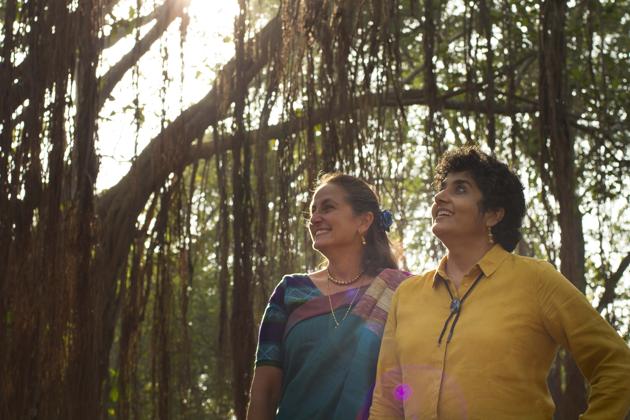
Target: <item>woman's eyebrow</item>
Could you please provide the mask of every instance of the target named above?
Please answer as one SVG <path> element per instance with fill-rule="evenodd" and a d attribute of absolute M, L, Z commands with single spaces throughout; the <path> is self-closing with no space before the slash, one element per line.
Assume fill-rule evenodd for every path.
<path fill-rule="evenodd" d="M 472 184 L 469 180 L 463 179 L 457 179 L 453 181 L 453 184 L 458 185 L 465 185 L 472 186 Z"/>
<path fill-rule="evenodd" d="M 469 180 L 465 179 L 456 179 L 449 182 L 448 183 L 446 179 L 440 183 L 440 189 L 444 189 L 449 183 L 453 185 L 460 185 L 465 184 L 469 186 L 472 186 L 472 184 Z"/>
<path fill-rule="evenodd" d="M 335 202 L 333 199 L 329 198 L 326 198 L 321 201 L 322 202 L 316 203 L 320 206 L 322 206 L 326 204 L 335 204 Z M 315 202 L 311 207 L 311 211 L 314 211 L 316 207 L 316 206 Z"/>

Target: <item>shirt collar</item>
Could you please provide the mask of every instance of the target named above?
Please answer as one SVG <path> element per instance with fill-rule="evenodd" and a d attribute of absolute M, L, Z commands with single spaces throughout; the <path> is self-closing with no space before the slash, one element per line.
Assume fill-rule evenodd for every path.
<path fill-rule="evenodd" d="M 490 277 L 507 257 L 510 253 L 505 250 L 501 245 L 495 244 L 481 259 L 474 267 L 482 271 L 485 277 Z M 446 255 L 441 259 L 433 278 L 433 284 L 434 288 L 438 283 L 439 278 L 447 279 L 446 270 L 447 257 Z"/>
<path fill-rule="evenodd" d="M 441 258 L 441 259 L 433 278 L 433 287 L 435 287 L 440 284 L 439 283 L 439 279 L 447 279 L 446 268 L 447 257 L 446 255 Z"/>

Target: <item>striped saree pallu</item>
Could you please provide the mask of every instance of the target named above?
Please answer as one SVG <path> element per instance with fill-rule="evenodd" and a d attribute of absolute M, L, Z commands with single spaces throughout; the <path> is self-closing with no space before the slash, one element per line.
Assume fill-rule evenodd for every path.
<path fill-rule="evenodd" d="M 340 419 L 367 418 L 372 393 L 381 338 L 394 291 L 409 274 L 398 270 L 387 269 L 382 271 L 368 287 L 353 289 L 329 296 L 321 296 L 308 301 L 291 313 L 287 322 L 284 335 L 284 364 L 283 391 L 277 419 Z M 331 305 L 339 321 L 343 318 L 353 298 L 358 301 L 338 327 L 332 320 Z"/>

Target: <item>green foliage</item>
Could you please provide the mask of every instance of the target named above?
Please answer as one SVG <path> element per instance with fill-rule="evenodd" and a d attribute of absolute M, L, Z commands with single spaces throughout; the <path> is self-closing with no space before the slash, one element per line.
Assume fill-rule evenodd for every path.
<path fill-rule="evenodd" d="M 28 341 L 32 318 L 41 321 L 42 342 L 31 343 L 33 361 L 43 359 L 50 343 L 57 344 L 55 371 L 34 373 L 33 363 L 13 366 L 11 360 L 27 360 L 19 347 L 2 349 L 2 367 L 15 370 L 6 378 L 38 378 L 47 383 L 30 394 L 42 396 L 41 408 L 52 417 L 66 400 L 45 391 L 66 388 L 69 369 L 82 378 L 71 357 L 110 365 L 97 385 L 102 412 L 111 418 L 224 419 L 236 414 L 237 380 L 252 369 L 253 354 L 246 361 L 234 359 L 239 338 L 229 323 L 243 313 L 246 332 L 253 336 L 269 295 L 284 273 L 314 270 L 322 259 L 311 247 L 306 225 L 311 190 L 321 170 L 341 170 L 366 178 L 380 193 L 384 208 L 392 209 L 396 222 L 391 237 L 402 245 L 404 268 L 417 273 L 435 265 L 445 250 L 431 233 L 432 174 L 440 155 L 449 148 L 474 142 L 510 164 L 524 182 L 528 206 L 519 253 L 546 259 L 561 267 L 560 191 L 574 184 L 573 199 L 582 222 L 578 236 L 584 238 L 586 293 L 596 307 L 613 288 L 600 310 L 626 339 L 630 338 L 630 280 L 624 270 L 616 284 L 609 284 L 630 248 L 630 206 L 627 199 L 630 146 L 630 1 L 587 0 L 569 3 L 563 31 L 567 63 L 563 75 L 564 100 L 554 105 L 566 112 L 575 170 L 568 178 L 554 166 L 553 139 L 544 132 L 541 98 L 543 2 L 506 0 L 502 2 L 427 0 L 343 2 L 297 2 L 288 0 L 241 2 L 249 7 L 233 34 L 218 37 L 219 44 L 245 42 L 278 13 L 283 41 L 269 46 L 262 61 L 255 47 L 236 58 L 245 64 L 206 84 L 223 90 L 184 111 L 167 100 L 177 89 L 176 80 L 221 75 L 222 65 L 205 63 L 185 74 L 193 58 L 180 51 L 180 75 L 169 60 L 186 41 L 187 16 L 180 9 L 183 2 L 167 2 L 180 17 L 180 31 L 165 31 L 171 20 L 157 22 L 152 2 L 116 2 L 104 7 L 94 44 L 99 60 L 115 68 L 110 47 L 136 43 L 155 24 L 161 61 L 139 60 L 145 53 L 131 46 L 132 60 L 119 62 L 125 77 L 105 69 L 93 85 L 108 102 L 94 122 L 134 126 L 137 145 L 152 144 L 130 159 L 136 169 L 145 151 L 150 157 L 146 172 L 116 184 L 125 200 L 138 194 L 136 188 L 149 176 L 151 198 L 142 203 L 107 202 L 88 194 L 86 202 L 75 201 L 80 172 L 77 104 L 91 103 L 77 83 L 84 82 L 76 70 L 86 63 L 69 52 L 85 49 L 84 38 L 50 46 L 43 41 L 53 39 L 52 22 L 76 35 L 82 20 L 59 11 L 75 12 L 78 2 L 67 2 L 53 15 L 46 6 L 31 17 L 27 2 L 18 1 L 14 22 L 1 33 L 14 35 L 15 47 L 4 53 L 2 63 L 16 79 L 0 77 L 12 105 L 2 107 L 2 180 L 3 196 L 0 226 L 8 232 L 7 272 L 17 273 L 13 282 L 0 283 L 13 299 L 0 298 L 0 337 L 13 344 L 21 330 Z M 76 336 L 78 307 L 90 297 L 95 308 L 101 354 L 85 354 Z M 99 216 L 77 226 L 94 226 L 87 245 L 73 242 L 77 208 L 99 209 Z M 90 271 L 90 282 L 103 287 L 94 293 L 74 296 L 87 275 L 72 271 L 81 259 L 113 273 Z M 117 216 L 132 207 L 130 234 L 114 233 Z M 162 165 L 188 155 L 162 178 L 156 175 Z M 240 293 L 247 294 L 247 307 L 233 308 Z M 155 76 L 156 91 L 145 92 L 148 75 Z M 7 18 L 8 2 L 0 4 L 1 26 Z M 243 268 L 251 269 L 251 279 L 235 275 Z M 212 125 L 198 123 L 213 113 L 217 115 Z M 246 82 L 239 93 L 225 93 L 242 81 Z M 44 298 L 32 305 L 32 288 Z M 243 79 L 259 63 L 257 77 Z M 48 70 L 31 78 L 30 68 Z M 103 135 L 99 144 L 94 154 L 110 140 Z M 235 232 L 248 233 L 235 245 Z M 180 111 L 186 123 L 175 126 Z M 111 79 L 117 87 L 103 93 Z M 48 239 L 60 227 L 54 245 Z M 53 161 L 60 165 L 53 177 Z"/>

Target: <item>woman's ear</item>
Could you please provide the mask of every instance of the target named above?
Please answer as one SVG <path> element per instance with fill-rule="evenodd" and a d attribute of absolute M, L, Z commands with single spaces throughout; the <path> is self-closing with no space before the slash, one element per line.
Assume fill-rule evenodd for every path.
<path fill-rule="evenodd" d="M 368 211 L 360 215 L 360 220 L 359 231 L 361 234 L 365 234 L 374 221 L 374 215 L 372 212 Z"/>
<path fill-rule="evenodd" d="M 503 208 L 499 208 L 494 210 L 489 210 L 485 212 L 485 222 L 486 226 L 492 227 L 499 223 L 503 218 L 505 215 L 505 209 Z"/>

